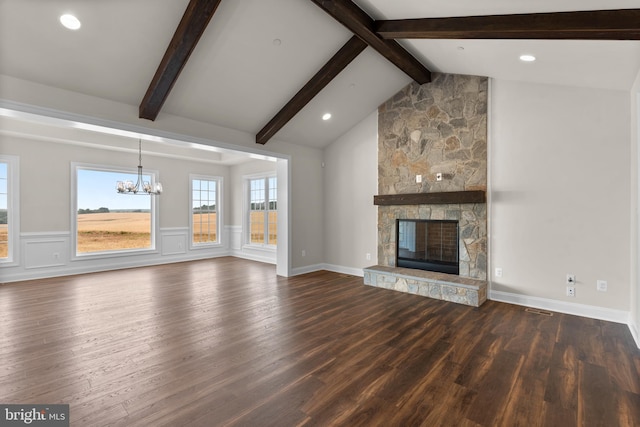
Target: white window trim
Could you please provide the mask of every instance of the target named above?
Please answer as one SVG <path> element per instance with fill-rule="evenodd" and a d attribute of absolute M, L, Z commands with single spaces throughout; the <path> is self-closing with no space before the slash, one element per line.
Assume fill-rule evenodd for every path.
<path fill-rule="evenodd" d="M 223 215 L 224 208 L 221 202 L 223 200 L 223 177 L 219 176 L 213 176 L 194 174 L 189 174 L 189 204 L 188 209 L 189 215 L 189 235 L 190 249 L 192 250 L 205 249 L 215 247 L 220 247 L 224 245 L 224 241 L 222 233 Z M 216 224 L 217 242 L 213 242 L 195 243 L 193 240 L 193 232 L 194 228 L 192 207 L 193 208 L 193 179 L 207 180 L 211 181 L 214 180 L 217 182 L 216 199 L 216 209 L 217 217 Z"/>
<path fill-rule="evenodd" d="M 20 175 L 19 170 L 19 156 L 5 155 L 0 154 L 0 161 L 7 163 L 7 189 L 8 197 L 7 202 L 8 228 L 8 249 L 7 258 L 0 259 L 0 266 L 6 267 L 19 265 L 20 257 L 19 258 L 20 232 L 20 203 L 19 190 L 20 186 L 19 179 Z"/>
<path fill-rule="evenodd" d="M 136 255 L 155 254 L 159 252 L 156 244 L 159 233 L 159 198 L 164 196 L 140 196 L 122 195 L 122 197 L 151 197 L 151 244 L 150 248 L 113 250 L 100 252 L 82 253 L 77 253 L 77 213 L 78 209 L 77 200 L 77 171 L 80 169 L 88 169 L 109 172 L 119 172 L 129 174 L 137 174 L 137 168 L 130 168 L 119 166 L 101 165 L 75 162 L 71 162 L 70 184 L 71 204 L 70 220 L 71 228 L 71 261 L 90 259 L 112 258 L 116 257 Z M 151 184 L 161 181 L 157 170 L 144 169 L 144 175 L 151 175 Z M 113 191 L 116 192 L 115 181 Z"/>
<path fill-rule="evenodd" d="M 268 173 L 262 173 L 247 175 L 243 175 L 243 191 L 244 195 L 243 222 L 243 247 L 253 249 L 259 249 L 270 252 L 276 251 L 278 245 L 273 245 L 266 243 L 259 244 L 250 242 L 250 208 L 251 204 L 250 197 L 250 186 L 249 182 L 252 180 L 261 179 L 277 178 L 277 172 L 270 172 Z M 277 208 L 275 212 L 279 212 Z"/>

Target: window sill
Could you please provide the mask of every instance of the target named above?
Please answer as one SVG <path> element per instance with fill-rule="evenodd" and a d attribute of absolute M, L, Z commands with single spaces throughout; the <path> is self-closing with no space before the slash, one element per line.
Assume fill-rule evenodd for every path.
<path fill-rule="evenodd" d="M 0 268 L 5 267 L 13 267 L 18 266 L 20 265 L 18 261 L 10 258 L 9 259 L 5 258 L 5 259 L 0 260 Z"/>
<path fill-rule="evenodd" d="M 250 244 L 246 244 L 242 246 L 243 251 L 245 249 L 261 251 L 265 252 L 274 253 L 278 250 L 276 245 L 268 245 Z"/>
<path fill-rule="evenodd" d="M 193 244 L 193 242 L 190 246 L 190 250 L 200 250 L 213 249 L 222 248 L 223 244 L 219 242 L 213 242 L 211 243 L 203 243 Z"/>
<path fill-rule="evenodd" d="M 160 252 L 155 248 L 146 248 L 144 249 L 137 249 L 114 251 L 96 252 L 77 254 L 72 255 L 71 261 L 75 261 L 97 259 L 104 259 L 121 257 L 128 256 L 139 256 L 153 254 L 157 254 Z"/>

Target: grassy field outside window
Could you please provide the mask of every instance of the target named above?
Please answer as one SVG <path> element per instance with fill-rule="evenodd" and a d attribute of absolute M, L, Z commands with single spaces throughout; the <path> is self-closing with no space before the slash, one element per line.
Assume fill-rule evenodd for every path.
<path fill-rule="evenodd" d="M 111 212 L 109 213 L 100 213 L 78 214 L 77 223 L 77 253 L 83 253 L 100 252 L 118 250 L 151 248 L 151 212 Z"/>

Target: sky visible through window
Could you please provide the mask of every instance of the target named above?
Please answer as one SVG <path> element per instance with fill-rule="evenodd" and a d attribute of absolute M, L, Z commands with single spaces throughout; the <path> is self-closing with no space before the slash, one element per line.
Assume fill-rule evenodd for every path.
<path fill-rule="evenodd" d="M 77 169 L 77 209 L 97 209 L 101 207 L 105 207 L 112 211 L 115 210 L 130 210 L 135 209 L 150 210 L 150 195 L 135 196 L 122 194 L 118 194 L 116 190 L 116 182 L 130 180 L 135 183 L 138 175 L 130 173 L 92 170 L 86 169 Z M 144 175 L 144 180 L 151 181 L 150 175 Z"/>

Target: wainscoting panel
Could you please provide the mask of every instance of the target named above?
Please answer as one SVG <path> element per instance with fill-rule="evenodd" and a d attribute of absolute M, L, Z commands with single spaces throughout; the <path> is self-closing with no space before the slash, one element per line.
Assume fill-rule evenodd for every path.
<path fill-rule="evenodd" d="M 179 228 L 163 229 L 161 232 L 161 252 L 163 256 L 186 254 L 187 250 L 187 247 L 189 228 L 184 228 Z"/>
<path fill-rule="evenodd" d="M 69 247 L 70 241 L 68 233 L 48 233 L 46 234 L 34 234 L 22 235 L 21 239 L 23 243 L 24 255 L 25 269 L 34 269 L 54 267 L 61 267 L 68 263 L 69 255 Z"/>
<path fill-rule="evenodd" d="M 229 249 L 233 252 L 240 252 L 242 247 L 242 226 L 225 226 L 225 232 L 227 233 L 229 245 Z"/>
<path fill-rule="evenodd" d="M 4 283 L 103 271 L 146 266 L 212 258 L 231 255 L 228 244 L 229 237 L 225 230 L 222 237 L 224 245 L 189 249 L 189 228 L 185 227 L 161 229 L 157 239 L 157 247 L 155 251 L 138 253 L 132 252 L 72 259 L 71 255 L 75 249 L 71 247 L 71 236 L 69 232 L 35 233 L 21 233 L 20 238 L 21 253 L 18 265 L 9 265 L 0 267 L 0 283 Z"/>

